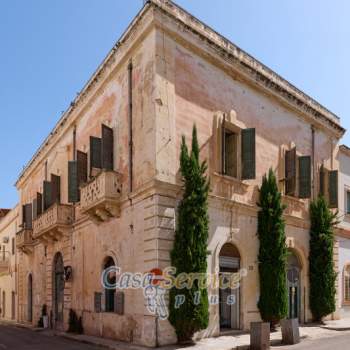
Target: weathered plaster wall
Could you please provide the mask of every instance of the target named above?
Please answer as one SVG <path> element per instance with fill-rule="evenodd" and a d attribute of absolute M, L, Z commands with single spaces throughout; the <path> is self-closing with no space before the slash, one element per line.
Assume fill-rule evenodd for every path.
<path fill-rule="evenodd" d="M 0 319 L 11 320 L 17 317 L 17 292 L 16 283 L 17 279 L 16 264 L 16 255 L 13 254 L 12 245 L 17 231 L 18 223 L 18 208 L 17 206 L 11 210 L 4 218 L 0 219 L 0 259 L 9 259 L 9 270 L 0 274 L 0 309 L 1 307 Z M 12 293 L 15 293 L 15 300 L 12 299 Z M 17 252 L 15 248 L 14 253 Z M 5 301 L 4 298 L 4 292 L 5 294 Z M 7 240 L 6 244 L 5 238 Z"/>

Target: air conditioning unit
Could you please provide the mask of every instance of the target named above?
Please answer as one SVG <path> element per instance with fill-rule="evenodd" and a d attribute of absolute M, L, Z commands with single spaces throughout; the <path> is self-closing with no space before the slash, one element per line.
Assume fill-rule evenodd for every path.
<path fill-rule="evenodd" d="M 6 244 L 9 242 L 9 238 L 10 237 L 7 236 L 3 237 L 2 241 L 5 245 Z"/>

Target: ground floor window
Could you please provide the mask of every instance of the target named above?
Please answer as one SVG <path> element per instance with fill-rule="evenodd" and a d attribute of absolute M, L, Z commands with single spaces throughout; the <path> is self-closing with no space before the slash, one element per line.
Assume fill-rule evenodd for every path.
<path fill-rule="evenodd" d="M 344 278 L 343 276 L 344 282 L 344 302 L 350 303 L 350 265 L 349 265 L 344 268 Z"/>

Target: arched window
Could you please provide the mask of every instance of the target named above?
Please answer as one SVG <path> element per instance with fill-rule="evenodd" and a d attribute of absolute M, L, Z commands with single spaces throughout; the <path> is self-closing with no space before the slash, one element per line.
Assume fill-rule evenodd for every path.
<path fill-rule="evenodd" d="M 107 288 L 105 290 L 105 311 L 108 312 L 114 312 L 115 310 L 115 298 L 116 290 Z M 107 280 L 108 284 L 113 285 L 115 284 L 116 280 L 116 276 L 115 271 L 110 271 L 107 276 Z M 115 266 L 114 258 L 110 257 L 105 258 L 104 269 L 105 270 L 111 267 Z"/>
<path fill-rule="evenodd" d="M 350 303 L 350 265 L 346 265 L 348 266 L 345 266 L 343 275 L 344 291 L 344 302 Z"/>

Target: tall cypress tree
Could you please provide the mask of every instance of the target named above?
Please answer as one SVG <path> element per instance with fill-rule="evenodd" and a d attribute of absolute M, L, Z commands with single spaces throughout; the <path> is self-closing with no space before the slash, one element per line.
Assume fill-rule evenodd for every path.
<path fill-rule="evenodd" d="M 174 247 L 171 253 L 171 258 L 172 266 L 176 268 L 176 276 L 182 273 L 207 273 L 207 252 L 208 230 L 208 200 L 209 184 L 206 174 L 207 167 L 206 162 L 200 162 L 199 157 L 199 148 L 196 128 L 194 125 L 192 136 L 192 149 L 190 153 L 187 148 L 184 135 L 182 139 L 180 161 L 180 168 L 184 186 L 184 193 L 178 209 L 178 222 L 175 236 Z M 197 279 L 190 289 L 178 289 L 174 287 L 170 290 L 170 315 L 169 320 L 174 327 L 179 341 L 181 342 L 190 340 L 195 332 L 207 328 L 209 319 L 209 309 L 207 289 L 200 287 Z M 184 302 L 179 308 L 175 307 L 176 298 L 181 295 L 186 298 Z"/>
<path fill-rule="evenodd" d="M 310 307 L 314 320 L 318 322 L 322 321 L 322 318 L 335 311 L 336 307 L 335 299 L 336 291 L 335 283 L 337 274 L 334 269 L 333 256 L 334 236 L 333 229 L 337 222 L 337 213 L 333 213 L 329 208 L 324 196 L 321 196 L 310 204 L 310 217 L 311 221 L 310 240 L 309 266 L 310 290 Z"/>
<path fill-rule="evenodd" d="M 258 213 L 258 236 L 260 243 L 258 258 L 259 266 L 260 292 L 260 298 L 258 302 L 258 306 L 262 319 L 266 322 L 271 322 L 272 329 L 281 319 L 286 318 L 288 311 L 288 296 L 286 282 L 286 276 L 287 252 L 285 232 L 285 223 L 283 217 L 283 212 L 285 208 L 281 200 L 281 194 L 278 189 L 276 177 L 272 169 L 270 169 L 268 175 L 263 177 L 263 181 L 260 191 L 260 199 L 258 205 L 260 209 Z"/>

